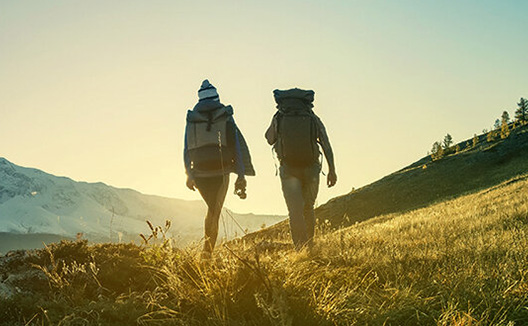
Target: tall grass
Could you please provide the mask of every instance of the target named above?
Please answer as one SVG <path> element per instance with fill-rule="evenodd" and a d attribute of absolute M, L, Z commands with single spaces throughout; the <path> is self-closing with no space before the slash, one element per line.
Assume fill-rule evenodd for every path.
<path fill-rule="evenodd" d="M 32 298 L 22 294 L 0 303 L 6 308 L 0 314 L 3 325 L 315 325 L 528 325 L 528 178 L 523 176 L 482 192 L 409 212 L 382 216 L 335 232 L 319 229 L 315 248 L 299 252 L 294 251 L 287 237 L 256 242 L 232 242 L 220 245 L 212 260 L 200 260 L 198 246 L 181 250 L 172 248 L 168 241 L 139 247 L 132 245 L 88 245 L 84 242 L 63 242 L 26 259 L 46 275 L 47 288 L 33 291 Z"/>

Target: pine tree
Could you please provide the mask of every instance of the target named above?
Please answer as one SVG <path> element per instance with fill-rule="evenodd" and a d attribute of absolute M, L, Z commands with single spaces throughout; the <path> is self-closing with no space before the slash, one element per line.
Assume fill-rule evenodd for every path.
<path fill-rule="evenodd" d="M 500 135 L 501 139 L 504 139 L 508 137 L 510 133 L 509 125 L 508 124 L 510 120 L 509 114 L 507 111 L 503 111 L 502 115 L 501 116 L 501 129 Z"/>
<path fill-rule="evenodd" d="M 500 129 L 501 125 L 501 121 L 498 119 L 496 119 L 494 125 L 494 130 L 496 130 Z"/>
<path fill-rule="evenodd" d="M 507 111 L 503 111 L 502 115 L 501 116 L 501 128 L 504 123 L 508 124 L 510 120 L 509 113 Z"/>
<path fill-rule="evenodd" d="M 518 108 L 515 112 L 515 119 L 519 121 L 521 125 L 526 123 L 528 119 L 528 101 L 524 98 L 521 97 L 519 103 L 517 103 L 518 107 Z"/>
<path fill-rule="evenodd" d="M 450 134 L 446 134 L 445 138 L 444 136 L 443 145 L 444 149 L 449 149 L 449 148 L 452 144 L 453 143 L 452 136 Z"/>

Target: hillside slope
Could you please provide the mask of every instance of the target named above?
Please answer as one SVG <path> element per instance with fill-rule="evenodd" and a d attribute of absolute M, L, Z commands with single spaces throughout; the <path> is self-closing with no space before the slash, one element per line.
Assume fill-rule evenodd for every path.
<path fill-rule="evenodd" d="M 192 249 L 176 250 L 167 245 L 151 245 L 142 248 L 131 244 L 109 244 L 89 246 L 85 241 L 56 243 L 47 250 L 14 253 L 0 259 L 0 325 L 316 325 L 481 325 L 508 326 L 528 324 L 528 275 L 526 269 L 528 262 L 528 175 L 524 175 L 480 192 L 405 213 L 385 215 L 341 230 L 317 235 L 317 245 L 312 252 L 295 253 L 290 242 L 241 242 L 220 247 L 212 261 L 200 261 L 198 253 Z"/>
<path fill-rule="evenodd" d="M 508 138 L 487 142 L 485 134 L 478 136 L 478 142 L 476 146 L 472 147 L 472 140 L 464 141 L 458 144 L 460 151 L 447 156 L 435 161 L 431 161 L 431 156 L 427 156 L 412 164 L 377 181 L 345 195 L 337 197 L 316 209 L 316 216 L 320 223 L 325 221 L 334 228 L 346 226 L 383 214 L 401 212 L 426 206 L 430 204 L 488 188 L 518 175 L 528 172 L 528 126 L 513 129 Z M 252 234 L 248 237 L 271 237 L 276 236 L 278 232 L 287 232 L 288 226 L 286 221 L 267 229 Z"/>

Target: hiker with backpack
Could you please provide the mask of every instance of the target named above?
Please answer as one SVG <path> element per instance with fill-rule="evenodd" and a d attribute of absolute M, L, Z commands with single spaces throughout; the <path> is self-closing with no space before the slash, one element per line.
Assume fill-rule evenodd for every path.
<path fill-rule="evenodd" d="M 274 149 L 280 162 L 279 171 L 283 193 L 289 213 L 290 229 L 293 242 L 296 249 L 300 251 L 303 247 L 313 245 L 315 222 L 314 205 L 318 193 L 319 179 L 322 164 L 319 146 L 322 148 L 329 167 L 327 178 L 327 187 L 333 187 L 337 181 L 333 152 L 324 125 L 320 119 L 312 110 L 313 106 L 314 94 L 312 90 L 295 89 L 273 91 L 278 110 L 274 116 L 265 134 L 267 141 Z"/>
<path fill-rule="evenodd" d="M 205 218 L 204 229 L 205 238 L 202 255 L 205 259 L 210 256 L 215 246 L 218 233 L 219 220 L 228 187 L 230 173 L 236 173 L 238 177 L 235 183 L 235 193 L 242 199 L 246 199 L 246 181 L 245 176 L 255 176 L 248 147 L 242 135 L 233 118 L 233 109 L 230 105 L 226 106 L 221 103 L 216 88 L 206 79 L 202 83 L 198 93 L 199 102 L 187 114 L 184 142 L 184 160 L 187 177 L 186 185 L 191 191 L 197 188 L 207 205 L 207 213 Z"/>

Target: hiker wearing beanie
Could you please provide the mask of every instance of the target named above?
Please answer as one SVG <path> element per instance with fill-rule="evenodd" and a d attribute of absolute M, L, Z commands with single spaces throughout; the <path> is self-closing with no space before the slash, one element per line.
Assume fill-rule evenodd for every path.
<path fill-rule="evenodd" d="M 274 95 L 278 110 L 265 134 L 268 143 L 272 145 L 280 162 L 279 170 L 283 194 L 288 208 L 291 235 L 295 248 L 299 250 L 306 246 L 311 246 L 313 243 L 315 224 L 314 204 L 318 193 L 319 181 L 319 175 L 321 171 L 321 153 L 318 146 L 322 148 L 329 167 L 326 186 L 331 187 L 335 185 L 337 181 L 333 153 L 325 128 L 321 120 L 312 112 L 314 96 L 314 91 L 295 88 L 288 90 L 274 90 Z"/>
<path fill-rule="evenodd" d="M 233 109 L 230 105 L 226 106 L 221 103 L 216 89 L 208 80 L 204 80 L 198 92 L 199 101 L 192 110 L 187 111 L 187 120 L 184 141 L 184 160 L 187 177 L 186 185 L 191 190 L 198 189 L 208 208 L 204 225 L 205 240 L 203 250 L 203 257 L 209 257 L 215 246 L 218 233 L 219 219 L 228 188 L 229 175 L 232 171 L 238 175 L 235 185 L 235 192 L 241 199 L 245 198 L 246 183 L 245 176 L 255 176 L 248 147 L 242 135 L 233 118 Z"/>

